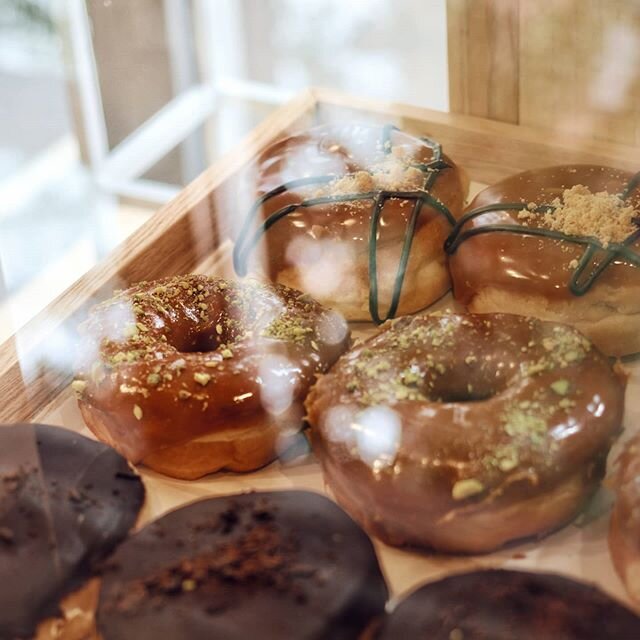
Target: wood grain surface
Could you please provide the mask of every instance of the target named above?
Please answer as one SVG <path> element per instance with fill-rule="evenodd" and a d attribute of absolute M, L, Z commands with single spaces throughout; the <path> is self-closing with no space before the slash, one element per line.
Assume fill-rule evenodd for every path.
<path fill-rule="evenodd" d="M 594 140 L 640 146 L 640 2 L 631 0 L 447 0 L 450 101 L 451 111 L 537 128 L 552 135 L 575 135 Z"/>

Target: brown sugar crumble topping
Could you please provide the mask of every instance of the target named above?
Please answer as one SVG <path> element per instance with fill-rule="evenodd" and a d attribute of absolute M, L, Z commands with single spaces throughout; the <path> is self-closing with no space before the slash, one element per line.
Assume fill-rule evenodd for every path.
<path fill-rule="evenodd" d="M 397 146 L 392 148 L 391 153 L 387 155 L 381 160 L 372 164 L 368 170 L 361 170 L 339 177 L 315 191 L 314 197 L 347 195 L 358 193 L 364 193 L 381 190 L 394 191 L 415 191 L 423 188 L 425 180 L 425 174 L 419 169 L 410 164 L 415 161 L 406 154 L 406 149 Z"/>
<path fill-rule="evenodd" d="M 542 214 L 535 213 L 530 205 L 518 213 L 518 218 L 525 226 L 541 224 L 543 227 L 569 235 L 596 237 L 605 248 L 611 243 L 618 243 L 623 241 L 638 228 L 638 211 L 615 194 L 611 194 L 605 191 L 593 193 L 585 185 L 576 185 L 563 191 L 562 197 L 555 198 L 551 204 L 555 210 Z"/>

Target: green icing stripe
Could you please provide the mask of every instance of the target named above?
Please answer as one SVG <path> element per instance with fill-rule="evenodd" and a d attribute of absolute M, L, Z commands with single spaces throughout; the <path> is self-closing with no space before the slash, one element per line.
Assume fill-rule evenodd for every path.
<path fill-rule="evenodd" d="M 371 200 L 373 204 L 371 218 L 369 240 L 369 309 L 373 321 L 379 324 L 395 316 L 399 303 L 416 226 L 424 205 L 428 206 L 444 217 L 452 227 L 457 223 L 448 208 L 428 193 L 443 169 L 451 168 L 442 158 L 442 149 L 440 144 L 426 137 L 420 137 L 421 141 L 432 150 L 432 160 L 427 163 L 412 163 L 408 165 L 421 171 L 425 177 L 422 189 L 415 191 L 401 191 L 381 190 L 311 198 L 281 208 L 270 215 L 260 224 L 255 226 L 256 218 L 263 204 L 275 196 L 304 186 L 326 184 L 334 180 L 336 175 L 313 176 L 284 183 L 258 198 L 249 211 L 236 241 L 233 252 L 233 263 L 236 273 L 241 276 L 246 275 L 248 258 L 264 234 L 278 221 L 296 210 L 324 204 L 366 200 Z M 413 201 L 414 205 L 405 233 L 402 250 L 395 278 L 391 302 L 385 316 L 380 316 L 377 271 L 377 239 L 379 223 L 385 201 L 392 198 Z M 382 128 L 381 145 L 386 155 L 392 152 L 391 139 L 396 126 L 386 125 Z"/>
<path fill-rule="evenodd" d="M 459 219 L 445 242 L 445 252 L 450 255 L 454 254 L 462 243 L 472 237 L 492 232 L 501 233 L 510 233 L 525 236 L 536 236 L 559 240 L 586 247 L 568 283 L 569 290 L 576 296 L 581 296 L 588 292 L 598 278 L 615 259 L 619 258 L 636 267 L 640 267 L 640 255 L 629 247 L 640 238 L 640 228 L 628 236 L 622 243 L 609 243 L 605 248 L 597 238 L 589 236 L 573 236 L 547 229 L 526 227 L 516 224 L 489 224 L 465 230 L 463 226 L 471 220 L 486 213 L 500 211 L 521 210 L 525 208 L 524 203 L 496 203 L 472 210 Z M 620 195 L 622 200 L 626 200 L 640 185 L 640 171 L 629 180 Z M 540 204 L 530 212 L 537 213 L 555 212 L 555 206 L 548 204 Z M 599 253 L 602 257 L 594 266 L 594 260 Z"/>

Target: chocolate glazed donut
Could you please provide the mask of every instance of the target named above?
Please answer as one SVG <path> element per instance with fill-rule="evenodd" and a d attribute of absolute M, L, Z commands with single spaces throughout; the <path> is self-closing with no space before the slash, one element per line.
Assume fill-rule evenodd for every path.
<path fill-rule="evenodd" d="M 455 575 L 423 586 L 401 601 L 384 622 L 375 640 L 419 639 L 440 640 L 629 640 L 640 637 L 640 619 L 632 612 L 594 587 L 557 575 L 498 570 L 486 570 L 465 574 Z"/>
<path fill-rule="evenodd" d="M 123 458 L 109 447 L 64 429 L 42 425 L 21 424 L 0 427 L 0 638 L 31 638 L 39 621 L 58 614 L 60 598 L 80 587 L 96 573 L 97 566 L 127 534 L 134 524 L 144 499 L 144 487 Z"/>
<path fill-rule="evenodd" d="M 194 640 L 259 638 L 263 640 L 352 640 L 384 611 L 387 592 L 370 539 L 333 503 L 321 495 L 300 491 L 245 494 L 199 501 L 167 514 L 129 539 L 113 558 L 103 580 L 97 619 L 103 640 Z"/>
<path fill-rule="evenodd" d="M 517 539 L 545 534 L 571 520 L 599 484 L 610 445 L 620 429 L 623 412 L 624 382 L 608 361 L 587 339 L 570 327 L 519 316 L 498 314 L 472 315 L 433 314 L 400 319 L 343 356 L 312 389 L 306 401 L 314 451 L 320 460 L 324 475 L 339 504 L 368 530 L 389 544 L 427 547 L 450 552 L 485 553 Z"/>
<path fill-rule="evenodd" d="M 640 175 L 611 168 L 591 165 L 567 165 L 527 171 L 510 177 L 480 192 L 466 209 L 446 243 L 455 298 L 473 312 L 502 312 L 528 315 L 575 326 L 608 355 L 623 355 L 640 351 Z M 565 231 L 554 220 L 558 210 L 567 210 L 567 194 L 574 204 L 574 222 Z M 626 225 L 620 226 L 624 217 L 629 218 Z M 610 233 L 617 225 L 619 233 Z"/>
<path fill-rule="evenodd" d="M 341 312 L 349 320 L 373 320 L 377 322 L 425 308 L 446 292 L 450 285 L 442 244 L 463 208 L 469 181 L 435 140 L 411 135 L 392 126 L 375 126 L 350 123 L 319 126 L 276 142 L 262 153 L 255 163 L 255 174 L 243 191 L 254 192 L 257 198 L 237 235 L 234 251 L 234 266 L 239 276 L 253 270 L 264 273 L 272 280 L 306 292 L 322 303 Z"/>
<path fill-rule="evenodd" d="M 82 328 L 84 338 L 74 387 L 84 419 L 96 436 L 118 450 L 135 464 L 141 462 L 158 471 L 178 478 L 193 479 L 223 468 L 241 472 L 256 469 L 272 461 L 302 426 L 302 400 L 317 374 L 325 371 L 350 344 L 349 330 L 342 318 L 299 292 L 281 286 L 248 281 L 240 283 L 198 275 L 191 275 L 138 284 L 94 308 Z"/>
<path fill-rule="evenodd" d="M 615 461 L 611 475 L 608 479 L 608 484 L 615 491 L 616 499 L 611 518 L 609 536 L 609 548 L 614 565 L 630 596 L 636 603 L 640 603 L 640 435 L 636 435 L 625 443 L 623 451 Z"/>

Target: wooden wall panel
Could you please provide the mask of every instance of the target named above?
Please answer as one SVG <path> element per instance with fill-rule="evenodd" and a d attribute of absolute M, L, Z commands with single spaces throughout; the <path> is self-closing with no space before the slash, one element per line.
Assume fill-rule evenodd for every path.
<path fill-rule="evenodd" d="M 636 0 L 448 0 L 449 64 L 451 111 L 509 122 L 514 122 L 548 131 L 552 134 L 579 135 L 593 139 L 640 146 L 640 3 Z"/>
<path fill-rule="evenodd" d="M 514 123 L 518 122 L 518 99 L 519 0 L 448 0 L 447 8 L 450 103 L 450 111 Z"/>

